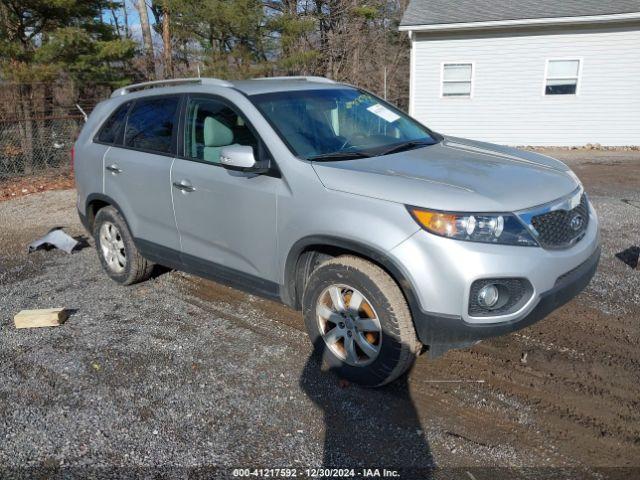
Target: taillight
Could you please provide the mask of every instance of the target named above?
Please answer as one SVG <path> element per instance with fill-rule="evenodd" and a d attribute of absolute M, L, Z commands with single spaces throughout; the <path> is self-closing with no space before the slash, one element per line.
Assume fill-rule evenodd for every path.
<path fill-rule="evenodd" d="M 75 155 L 75 148 L 73 145 L 70 152 L 71 167 L 71 171 L 75 170 L 74 169 Z"/>

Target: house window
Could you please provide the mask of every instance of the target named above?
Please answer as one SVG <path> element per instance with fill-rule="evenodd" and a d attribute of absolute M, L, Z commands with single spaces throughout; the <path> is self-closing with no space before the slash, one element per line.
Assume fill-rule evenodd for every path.
<path fill-rule="evenodd" d="M 471 97 L 472 87 L 473 63 L 443 63 L 442 82 L 442 97 Z"/>
<path fill-rule="evenodd" d="M 547 65 L 547 71 L 545 85 L 545 95 L 576 95 L 577 91 L 580 71 L 580 60 L 576 59 L 569 59 L 567 60 L 548 60 Z"/>

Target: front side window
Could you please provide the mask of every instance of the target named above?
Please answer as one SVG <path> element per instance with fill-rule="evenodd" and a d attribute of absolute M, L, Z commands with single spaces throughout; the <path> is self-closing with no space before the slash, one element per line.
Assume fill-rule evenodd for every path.
<path fill-rule="evenodd" d="M 187 115 L 184 133 L 184 149 L 186 157 L 211 163 L 220 163 L 220 153 L 225 146 L 236 145 L 252 146 L 254 150 L 254 155 L 258 157 L 258 141 L 246 124 L 243 118 L 237 114 L 234 110 L 222 102 L 208 98 L 191 98 L 187 107 Z"/>
<path fill-rule="evenodd" d="M 438 141 L 428 130 L 394 107 L 368 93 L 352 88 L 290 91 L 253 95 L 251 99 L 296 156 L 312 160 L 335 160 L 382 155 L 408 149 L 434 144 Z"/>
<path fill-rule="evenodd" d="M 471 97 L 472 87 L 473 64 L 469 63 L 443 63 L 442 82 L 442 97 Z"/>
<path fill-rule="evenodd" d="M 173 135 L 174 125 L 177 125 L 176 118 L 179 102 L 179 96 L 164 96 L 137 100 L 133 106 L 127 120 L 124 139 L 125 146 L 160 153 L 171 153 L 173 149 Z"/>
<path fill-rule="evenodd" d="M 580 68 L 580 60 L 574 59 L 570 60 L 549 60 L 547 64 L 547 75 L 545 81 L 545 95 L 575 95 L 577 92 Z"/>
<path fill-rule="evenodd" d="M 96 137 L 97 142 L 120 145 L 122 142 L 122 136 L 127 113 L 131 105 L 131 102 L 127 102 L 120 106 L 108 119 L 103 125 Z"/>

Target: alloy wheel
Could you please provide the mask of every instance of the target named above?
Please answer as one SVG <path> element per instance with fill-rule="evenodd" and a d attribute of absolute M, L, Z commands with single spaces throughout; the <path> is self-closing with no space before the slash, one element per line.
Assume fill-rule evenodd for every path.
<path fill-rule="evenodd" d="M 107 264 L 112 271 L 116 273 L 120 273 L 123 272 L 126 266 L 126 255 L 124 242 L 121 234 L 118 228 L 111 222 L 104 222 L 100 228 L 100 245 L 102 254 Z"/>
<path fill-rule="evenodd" d="M 366 366 L 375 360 L 379 354 L 382 340 L 382 330 L 380 321 L 371 303 L 361 292 L 354 288 L 346 285 L 331 285 L 324 290 L 319 297 L 316 308 L 316 314 L 320 331 L 323 339 L 328 348 L 343 361 L 352 366 Z"/>

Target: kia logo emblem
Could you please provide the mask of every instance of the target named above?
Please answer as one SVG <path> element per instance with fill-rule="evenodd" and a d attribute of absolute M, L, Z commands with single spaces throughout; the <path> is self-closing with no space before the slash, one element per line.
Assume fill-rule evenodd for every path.
<path fill-rule="evenodd" d="M 577 231 L 581 229 L 583 225 L 584 221 L 584 220 L 582 216 L 583 215 L 577 214 L 571 218 L 570 223 L 570 227 L 575 231 Z"/>

